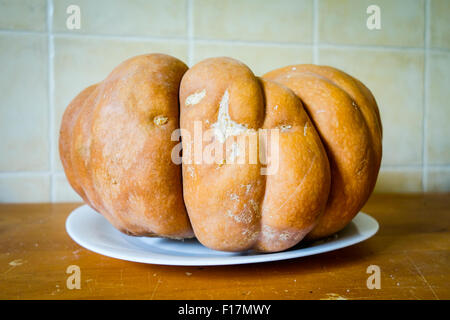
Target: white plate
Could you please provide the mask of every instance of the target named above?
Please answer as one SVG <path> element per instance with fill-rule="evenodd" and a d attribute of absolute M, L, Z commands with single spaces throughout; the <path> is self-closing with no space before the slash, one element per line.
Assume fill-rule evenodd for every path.
<path fill-rule="evenodd" d="M 236 253 L 222 252 L 209 249 L 200 244 L 197 240 L 193 239 L 182 241 L 159 238 L 139 237 L 128 236 L 115 229 L 105 218 L 87 205 L 83 205 L 72 212 L 66 220 L 66 229 L 71 238 L 80 245 L 90 250 L 103 255 L 119 259 L 150 264 L 191 266 L 222 265 L 257 263 L 289 259 L 317 254 L 343 248 L 363 241 L 374 235 L 377 231 L 379 226 L 376 220 L 363 212 L 359 213 L 347 227 L 336 235 L 327 239 L 303 245 L 298 245 L 284 252 L 263 254 L 252 252 Z"/>

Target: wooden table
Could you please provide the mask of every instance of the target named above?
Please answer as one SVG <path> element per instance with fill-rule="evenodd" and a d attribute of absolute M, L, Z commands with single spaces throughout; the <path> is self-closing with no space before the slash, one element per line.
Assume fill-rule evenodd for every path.
<path fill-rule="evenodd" d="M 380 224 L 380 230 L 376 236 L 362 243 L 330 253 L 278 262 L 232 266 L 206 267 L 184 267 L 149 265 L 112 259 L 86 250 L 70 239 L 65 230 L 65 221 L 69 213 L 81 204 L 0 204 L 0 299 L 7 299 L 450 299 L 450 195 L 442 195 L 373 195 L 363 210 L 377 219 Z M 81 289 L 68 289 L 66 285 L 68 275 L 65 271 L 69 265 L 78 265 L 81 271 Z M 371 275 L 365 272 L 369 265 L 378 265 L 381 271 L 381 289 L 367 289 L 367 278 Z"/>

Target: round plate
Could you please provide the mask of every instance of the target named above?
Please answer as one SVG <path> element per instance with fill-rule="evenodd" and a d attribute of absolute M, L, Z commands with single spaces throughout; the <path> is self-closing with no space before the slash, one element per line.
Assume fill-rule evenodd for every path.
<path fill-rule="evenodd" d="M 251 251 L 240 253 L 221 252 L 206 248 L 195 239 L 190 239 L 182 241 L 161 238 L 139 237 L 128 236 L 115 229 L 105 218 L 87 205 L 83 205 L 72 212 L 66 220 L 66 229 L 71 238 L 80 245 L 90 250 L 103 255 L 119 259 L 143 263 L 167 265 L 195 266 L 240 264 L 265 262 L 289 259 L 318 254 L 346 247 L 368 239 L 376 233 L 379 227 L 376 220 L 363 212 L 359 213 L 347 227 L 335 235 L 326 239 L 306 244 L 300 244 L 286 251 L 275 253 L 258 253 Z"/>

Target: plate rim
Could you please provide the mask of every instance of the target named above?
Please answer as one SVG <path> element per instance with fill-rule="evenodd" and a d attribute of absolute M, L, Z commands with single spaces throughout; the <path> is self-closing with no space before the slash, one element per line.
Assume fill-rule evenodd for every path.
<path fill-rule="evenodd" d="M 259 263 L 288 260 L 298 258 L 320 254 L 345 248 L 367 240 L 376 234 L 379 229 L 379 224 L 377 220 L 368 214 L 360 211 L 351 221 L 358 226 L 357 221 L 363 219 L 374 225 L 371 229 L 349 239 L 340 241 L 330 240 L 313 247 L 300 248 L 286 251 L 270 253 L 265 253 L 250 255 L 241 255 L 209 257 L 197 257 L 177 256 L 163 255 L 153 252 L 148 252 L 154 256 L 144 257 L 134 257 L 110 248 L 101 248 L 80 237 L 73 229 L 72 223 L 82 211 L 87 209 L 93 213 L 100 215 L 104 220 L 104 222 L 109 223 L 102 215 L 85 203 L 71 211 L 65 222 L 65 229 L 70 238 L 79 245 L 88 250 L 104 256 L 127 261 L 149 264 L 179 266 L 209 266 L 232 265 Z M 308 250 L 313 248 L 319 252 L 308 253 Z M 128 239 L 123 239 L 131 245 Z M 126 237 L 125 233 L 119 235 Z"/>

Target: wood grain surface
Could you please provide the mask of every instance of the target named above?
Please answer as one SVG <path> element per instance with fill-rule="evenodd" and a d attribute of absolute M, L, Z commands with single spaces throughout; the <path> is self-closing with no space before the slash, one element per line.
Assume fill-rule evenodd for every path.
<path fill-rule="evenodd" d="M 285 261 L 235 266 L 201 267 L 184 267 L 149 265 L 112 259 L 86 250 L 70 239 L 65 230 L 65 221 L 70 212 L 81 204 L 0 204 L 0 299 L 7 299 L 450 299 L 450 194 L 422 195 L 374 194 L 363 210 L 377 219 L 380 224 L 380 231 L 372 238 L 362 243 L 337 251 Z M 81 270 L 81 288 L 69 290 L 66 285 L 68 275 L 65 270 L 71 265 L 78 265 Z M 381 289 L 367 289 L 367 278 L 371 275 L 365 272 L 370 265 L 378 265 L 381 271 Z"/>

